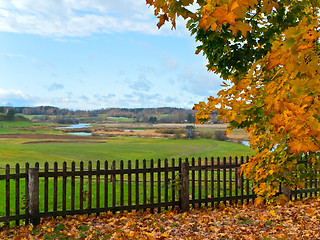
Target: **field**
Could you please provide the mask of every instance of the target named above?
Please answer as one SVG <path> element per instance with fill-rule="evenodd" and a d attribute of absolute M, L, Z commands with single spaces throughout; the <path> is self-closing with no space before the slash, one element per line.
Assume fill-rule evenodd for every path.
<path fill-rule="evenodd" d="M 28 161 L 31 165 L 38 161 L 42 166 L 45 161 L 52 162 L 56 161 L 59 163 L 66 161 L 67 163 L 83 161 L 86 162 L 100 160 L 127 160 L 144 159 L 148 160 L 153 159 L 196 157 L 206 157 L 252 155 L 254 151 L 246 146 L 237 143 L 200 138 L 188 140 L 180 136 L 179 139 L 175 139 L 176 134 L 169 134 L 168 129 L 186 128 L 178 124 L 172 125 L 134 125 L 130 124 L 96 125 L 89 131 L 96 132 L 95 136 L 76 136 L 67 134 L 56 130 L 54 125 L 36 124 L 25 122 L 14 122 L 12 123 L 2 122 L 0 130 L 0 167 L 2 168 L 9 163 L 13 168 L 16 163 L 23 164 Z M 200 131 L 213 131 L 224 127 L 223 125 L 217 126 L 212 125 L 211 128 L 200 126 Z M 144 131 L 135 131 L 135 129 L 141 129 Z M 158 129 L 166 129 L 161 131 Z"/>
<path fill-rule="evenodd" d="M 138 160 L 146 159 L 148 164 L 150 159 L 161 159 L 201 157 L 245 156 L 254 154 L 252 150 L 248 147 L 238 143 L 211 139 L 215 131 L 222 131 L 226 127 L 223 125 L 200 126 L 196 128 L 199 133 L 209 132 L 209 139 L 198 137 L 194 139 L 184 139 L 185 125 L 177 124 L 166 124 L 162 125 L 117 123 L 111 124 L 97 124 L 85 129 L 79 130 L 93 133 L 93 136 L 80 136 L 68 134 L 73 129 L 56 129 L 57 126 L 52 124 L 36 124 L 28 122 L 2 122 L 0 130 L 0 173 L 4 173 L 5 166 L 9 164 L 11 168 L 11 172 L 14 172 L 15 164 L 18 163 L 23 170 L 25 162 L 29 162 L 32 168 L 37 161 L 42 169 L 45 162 L 49 162 L 52 169 L 53 162 L 58 162 L 60 169 L 63 162 L 67 162 L 68 168 L 74 160 L 79 167 L 79 162 L 83 161 L 86 167 L 88 161 L 94 162 L 98 160 L 105 161 L 109 161 L 116 160 L 117 164 L 121 160 Z M 13 207 L 15 202 L 14 193 L 14 182 L 12 179 L 11 190 L 11 203 Z M 0 210 L 1 216 L 5 212 L 3 199 L 2 198 Z M 59 179 L 59 197 L 61 194 L 61 182 Z M 0 184 L 2 189 L 6 188 L 3 180 Z M 22 189 L 25 189 L 23 180 L 20 184 Z M 51 181 L 49 192 L 53 192 Z M 21 195 L 20 202 L 23 202 L 23 195 Z M 43 182 L 41 182 L 41 189 L 43 189 Z M 52 206 L 52 199 L 50 199 L 50 206 Z M 41 204 L 40 209 L 44 208 Z M 70 188 L 67 189 L 69 194 Z M 117 183 L 117 191 L 119 187 Z"/>

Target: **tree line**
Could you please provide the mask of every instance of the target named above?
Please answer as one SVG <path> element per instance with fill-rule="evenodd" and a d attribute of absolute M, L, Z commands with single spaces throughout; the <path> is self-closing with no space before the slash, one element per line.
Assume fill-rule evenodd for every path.
<path fill-rule="evenodd" d="M 110 118 L 127 118 L 132 120 L 132 122 L 165 123 L 195 123 L 195 111 L 190 109 L 166 107 L 156 108 L 106 108 L 94 110 L 79 110 L 61 109 L 56 107 L 50 106 L 24 107 L 8 107 L 4 106 L 0 108 L 0 113 L 8 114 L 8 112 L 16 114 L 29 115 L 34 115 L 34 120 L 43 122 L 48 121 L 53 121 L 59 123 L 75 123 L 79 122 L 79 118 L 89 120 L 93 118 L 97 121 L 104 121 Z"/>

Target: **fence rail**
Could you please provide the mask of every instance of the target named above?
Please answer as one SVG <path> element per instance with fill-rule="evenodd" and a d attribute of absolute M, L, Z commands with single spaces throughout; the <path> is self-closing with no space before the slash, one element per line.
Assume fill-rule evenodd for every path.
<path fill-rule="evenodd" d="M 142 161 L 136 161 L 104 162 L 97 161 L 94 167 L 91 161 L 86 167 L 82 161 L 76 169 L 75 161 L 69 166 L 64 162 L 62 168 L 58 168 L 58 163 L 54 163 L 52 169 L 47 162 L 41 169 L 37 162 L 33 168 L 26 162 L 23 172 L 18 163 L 13 172 L 9 165 L 6 166 L 5 174 L 0 175 L 0 193 L 5 193 L 0 195 L 0 224 L 9 225 L 11 221 L 20 226 L 20 222 L 38 224 L 41 218 L 81 214 L 97 214 L 108 211 L 114 212 L 119 211 L 145 210 L 149 209 L 151 212 L 178 207 L 185 212 L 191 207 L 211 206 L 221 203 L 233 203 L 254 201 L 255 197 L 251 181 L 239 174 L 238 170 L 242 164 L 248 161 L 249 157 L 231 158 L 215 158 L 211 158 L 158 160 Z M 308 193 L 315 194 L 320 191 L 316 182 L 307 189 L 292 191 L 296 195 L 307 196 Z"/>

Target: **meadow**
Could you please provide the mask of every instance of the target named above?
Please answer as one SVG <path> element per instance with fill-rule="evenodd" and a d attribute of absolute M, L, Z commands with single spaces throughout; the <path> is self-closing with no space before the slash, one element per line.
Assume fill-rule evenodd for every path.
<path fill-rule="evenodd" d="M 22 166 L 27 162 L 33 164 L 38 161 L 41 167 L 45 161 L 51 163 L 57 161 L 59 165 L 63 162 L 71 163 L 73 161 L 78 162 L 82 161 L 86 162 L 99 160 L 104 161 L 121 160 L 164 159 L 192 157 L 244 156 L 251 155 L 255 152 L 248 147 L 238 143 L 199 138 L 195 139 L 181 139 L 153 137 L 122 136 L 110 137 L 73 136 L 62 133 L 55 129 L 55 126 L 46 124 L 38 124 L 27 122 L 2 122 L 0 130 L 0 168 L 4 168 L 7 163 L 13 168 L 14 164 L 18 163 Z M 16 134 L 14 138 L 10 135 L 4 134 Z"/>
<path fill-rule="evenodd" d="M 253 155 L 254 151 L 248 147 L 238 143 L 232 142 L 201 138 L 191 139 L 168 137 L 165 133 L 162 137 L 128 136 L 122 135 L 110 137 L 110 135 L 106 136 L 79 136 L 71 135 L 56 129 L 56 125 L 48 124 L 25 122 L 0 122 L 0 174 L 4 174 L 6 165 L 9 164 L 12 172 L 14 172 L 15 165 L 19 163 L 22 172 L 27 161 L 32 168 L 37 161 L 42 169 L 46 161 L 52 169 L 54 162 L 58 162 L 59 169 L 65 161 L 69 169 L 73 160 L 79 167 L 79 162 L 83 161 L 85 167 L 90 160 L 94 163 L 98 160 L 103 161 L 107 160 L 111 163 L 114 159 L 119 164 L 120 160 L 124 160 L 126 166 L 127 160 L 141 160 L 146 159 L 148 164 L 150 160 L 180 158 L 204 157 L 243 156 Z M 125 134 L 129 131 L 123 131 L 123 129 L 146 129 L 155 131 L 159 131 L 159 126 L 166 131 L 179 128 L 185 128 L 184 125 L 157 126 L 155 127 L 150 125 L 146 126 L 122 125 L 107 126 L 105 130 L 109 135 L 112 128 L 117 132 Z M 215 130 L 221 130 L 224 126 L 212 126 L 211 128 L 205 127 L 201 127 L 200 132 L 206 131 L 211 133 Z M 14 180 L 12 180 L 11 189 L 11 205 L 13 206 L 15 202 L 14 191 Z M 5 199 L 0 199 L 0 215 L 4 214 Z M 21 181 L 21 196 L 20 203 L 24 202 L 23 196 L 24 182 Z M 5 181 L 0 181 L 0 189 L 5 189 Z M 61 181 L 59 178 L 59 186 L 58 195 L 61 196 Z M 52 182 L 50 185 L 49 192 L 53 193 Z M 43 178 L 40 182 L 41 189 L 43 189 Z M 40 199 L 41 204 L 40 208 L 43 209 L 43 200 Z M 49 198 L 50 205 L 52 208 L 52 199 Z M 70 187 L 68 187 L 68 196 L 70 191 Z M 117 191 L 120 189 L 117 183 Z M 101 130 L 101 125 L 97 127 Z M 132 134 L 137 133 L 133 130 Z"/>

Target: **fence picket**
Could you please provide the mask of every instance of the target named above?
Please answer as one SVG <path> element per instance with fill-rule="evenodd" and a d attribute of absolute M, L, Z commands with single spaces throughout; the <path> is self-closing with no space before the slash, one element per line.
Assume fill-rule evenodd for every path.
<path fill-rule="evenodd" d="M 111 176 L 112 186 L 112 207 L 115 207 L 116 205 L 116 175 L 114 172 Z M 116 167 L 116 163 L 114 160 L 112 163 L 111 170 L 115 171 Z"/>
<path fill-rule="evenodd" d="M 229 186 L 229 195 L 230 197 L 233 196 L 232 191 L 233 186 L 232 182 L 233 176 L 233 169 L 234 168 L 230 167 L 233 162 L 233 161 L 232 157 L 229 157 L 229 180 L 228 178 Z M 231 203 L 232 201 L 233 200 L 228 201 Z"/>
<path fill-rule="evenodd" d="M 132 175 L 130 171 L 128 174 L 128 206 L 132 206 Z M 129 160 L 128 163 L 128 170 L 131 170 L 132 168 L 131 164 L 131 160 Z"/>
<path fill-rule="evenodd" d="M 87 195 L 88 201 L 87 208 L 90 209 L 92 209 L 92 163 L 90 160 L 88 163 L 88 197 Z"/>
<path fill-rule="evenodd" d="M 192 205 L 194 209 L 195 207 L 195 202 L 194 200 L 196 199 L 195 194 L 195 180 L 196 182 L 195 175 L 195 171 L 193 167 L 195 167 L 195 158 L 192 158 L 191 165 L 192 170 L 191 173 L 191 182 L 192 184 L 191 189 Z"/>
<path fill-rule="evenodd" d="M 171 164 L 173 171 L 172 169 L 171 176 L 171 201 L 174 202 L 175 202 L 175 188 L 176 184 L 175 175 L 175 169 L 174 171 L 175 165 L 175 160 L 173 157 L 171 160 Z"/>
<path fill-rule="evenodd" d="M 81 211 L 84 207 L 84 203 L 83 205 L 84 201 L 84 164 L 82 160 L 80 163 L 80 172 L 79 189 L 79 207 Z"/>
<path fill-rule="evenodd" d="M 108 161 L 105 161 L 104 166 L 105 173 L 104 176 L 104 208 L 107 208 L 109 204 L 108 203 L 109 200 L 108 195 L 109 191 L 108 187 L 109 183 L 108 180 L 109 182 L 108 175 Z M 131 165 L 131 160 L 130 162 L 130 167 Z"/>
<path fill-rule="evenodd" d="M 201 168 L 200 169 L 199 167 L 198 174 L 198 199 L 202 200 L 200 199 L 202 199 L 202 181 Z M 198 158 L 198 166 L 201 167 L 202 164 L 201 162 L 201 158 Z M 201 207 L 201 202 L 198 205 L 198 207 Z"/>
<path fill-rule="evenodd" d="M 76 176 L 72 175 L 71 180 L 71 210 L 74 210 L 75 208 L 75 183 L 76 185 L 75 181 L 75 177 Z M 71 172 L 75 172 L 75 162 L 73 161 L 71 165 Z"/>
<path fill-rule="evenodd" d="M 17 216 L 20 215 L 20 178 L 16 178 L 15 181 L 15 200 L 16 198 L 15 205 L 15 213 Z M 16 171 L 15 171 L 18 176 L 20 173 L 20 165 L 18 164 L 16 164 Z M 20 225 L 20 221 L 18 220 L 16 220 L 16 226 L 19 226 Z"/>
<path fill-rule="evenodd" d="M 49 200 L 49 193 L 48 195 L 49 183 L 48 173 L 49 171 L 49 163 L 47 162 L 45 162 L 45 167 L 44 172 L 45 170 L 44 185 L 44 212 L 48 212 Z"/>
<path fill-rule="evenodd" d="M 55 212 L 57 211 L 58 199 L 58 180 L 57 176 L 58 170 L 58 163 L 56 162 L 54 162 L 54 172 L 55 174 L 54 179 L 53 196 L 53 211 Z"/>
<path fill-rule="evenodd" d="M 221 181 L 220 176 L 220 168 L 218 168 L 217 171 L 217 196 L 219 200 L 220 198 L 221 191 L 220 184 L 221 183 L 220 179 Z M 220 157 L 218 157 L 217 160 L 217 164 L 219 167 L 220 163 Z M 218 202 L 219 205 L 220 201 L 220 199 Z"/>
<path fill-rule="evenodd" d="M 235 168 L 235 196 L 238 197 L 238 187 L 239 189 L 238 180 L 239 182 L 238 176 L 239 176 L 238 172 L 238 168 Z M 236 155 L 235 160 L 235 164 L 238 165 L 238 158 Z M 236 203 L 237 205 L 238 201 L 237 199 L 235 203 Z"/>
<path fill-rule="evenodd" d="M 66 206 L 67 202 L 66 204 L 67 194 L 67 174 L 66 176 L 67 168 L 67 163 L 65 162 L 63 162 L 63 182 L 62 186 L 63 190 L 62 195 L 63 195 L 62 202 L 62 211 L 66 211 Z"/>
<path fill-rule="evenodd" d="M 120 206 L 124 206 L 124 174 L 120 174 Z M 124 168 L 124 164 L 122 159 L 120 162 L 120 170 L 123 170 Z"/>
<path fill-rule="evenodd" d="M 151 168 L 150 177 L 150 202 L 151 206 L 154 205 L 154 170 L 153 172 L 154 166 L 154 161 L 152 158 L 150 161 L 150 170 Z M 152 206 L 150 210 L 152 214 L 154 212 L 154 208 Z"/>
<path fill-rule="evenodd" d="M 10 167 L 8 163 L 6 166 L 6 176 L 7 174 L 6 181 L 6 192 L 5 196 L 6 202 L 5 204 L 6 208 L 6 217 L 9 217 L 10 215 L 10 180 L 9 176 L 10 172 Z M 9 225 L 9 222 L 6 222 L 6 225 Z"/>
<path fill-rule="evenodd" d="M 144 158 L 143 163 L 143 205 L 146 205 L 147 203 L 147 180 L 146 165 L 146 161 Z M 146 211 L 146 208 L 144 208 L 144 211 Z"/>
<path fill-rule="evenodd" d="M 168 181 L 169 183 L 168 174 L 168 160 L 166 157 L 165 162 L 165 168 L 164 166 L 165 172 L 164 187 L 165 191 L 164 196 L 165 196 L 165 200 L 164 201 L 166 205 L 168 202 Z M 168 206 L 165 206 L 165 210 L 168 210 Z"/>
<path fill-rule="evenodd" d="M 96 177 L 96 204 L 95 208 L 99 209 L 100 207 L 100 163 L 99 159 L 96 163 L 96 168 L 97 172 Z"/>
<path fill-rule="evenodd" d="M 25 199 L 24 198 L 25 208 L 25 214 L 28 215 L 29 213 L 29 203 L 28 205 L 29 197 L 29 180 L 27 176 L 25 179 L 25 195 L 24 193 Z M 25 165 L 25 174 L 27 175 L 29 171 L 29 165 L 28 161 Z M 29 224 L 29 218 L 26 218 L 25 220 L 25 224 Z"/>
<path fill-rule="evenodd" d="M 241 196 L 245 195 L 244 194 L 244 179 L 243 174 L 241 174 L 240 179 L 241 186 L 240 191 Z M 241 165 L 244 164 L 244 159 L 242 155 L 240 161 Z M 241 204 L 245 203 L 244 202 L 244 199 L 241 199 Z"/>
<path fill-rule="evenodd" d="M 157 196 L 157 202 L 160 203 L 161 201 L 161 173 L 162 172 L 158 171 L 157 176 L 157 191 L 158 189 Z M 157 164 L 158 169 L 162 168 L 161 167 L 161 161 L 162 160 L 158 159 Z M 161 211 L 161 207 L 159 205 L 158 210 L 159 213 Z"/>
<path fill-rule="evenodd" d="M 208 159 L 209 158 L 205 157 L 205 161 L 204 163 L 205 167 L 204 174 L 204 184 L 205 198 L 208 198 L 208 169 L 207 171 L 208 163 Z M 205 204 L 206 208 L 208 205 L 208 204 L 206 201 Z"/>
<path fill-rule="evenodd" d="M 138 205 L 139 205 L 139 175 L 138 170 L 135 175 L 135 204 Z M 136 160 L 135 167 L 136 170 L 140 169 L 139 168 L 139 162 L 140 161 Z"/>
<path fill-rule="evenodd" d="M 211 197 L 210 195 L 211 199 L 211 205 L 213 208 L 214 202 L 214 195 L 215 197 L 214 190 L 215 188 L 214 187 L 215 177 L 214 176 L 215 172 L 213 168 L 214 164 L 214 159 L 215 158 L 211 157 L 211 171 L 210 169 L 211 175 Z"/>
<path fill-rule="evenodd" d="M 226 173 L 227 171 L 225 167 L 223 169 L 223 198 L 226 198 L 227 194 L 226 195 L 227 191 L 227 186 L 226 188 L 227 182 Z M 226 157 L 223 157 L 223 165 L 226 166 Z M 226 200 L 223 201 L 226 206 Z"/>

